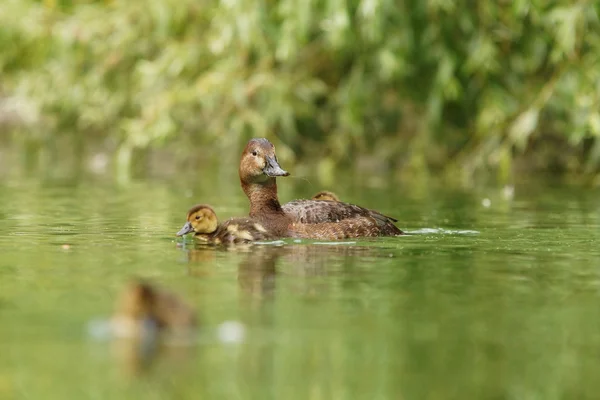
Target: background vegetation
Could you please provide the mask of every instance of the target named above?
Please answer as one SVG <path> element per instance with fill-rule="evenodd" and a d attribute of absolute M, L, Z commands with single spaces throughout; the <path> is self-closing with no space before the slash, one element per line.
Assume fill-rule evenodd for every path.
<path fill-rule="evenodd" d="M 167 145 L 178 150 L 184 159 L 195 155 L 186 149 L 218 148 L 241 144 L 251 136 L 275 137 L 280 155 L 289 161 L 319 158 L 321 171 L 364 158 L 393 170 L 462 172 L 464 177 L 489 168 L 502 174 L 514 169 L 515 161 L 525 160 L 529 170 L 545 169 L 595 175 L 600 166 L 600 28 L 597 1 L 531 0 L 476 2 L 464 0 L 261 0 L 176 0 L 132 1 L 4 0 L 0 5 L 0 121 L 2 131 L 12 131 L 11 139 L 26 146 L 53 146 L 65 138 L 80 152 L 93 143 L 109 148 L 121 170 L 129 170 L 134 154 Z"/>

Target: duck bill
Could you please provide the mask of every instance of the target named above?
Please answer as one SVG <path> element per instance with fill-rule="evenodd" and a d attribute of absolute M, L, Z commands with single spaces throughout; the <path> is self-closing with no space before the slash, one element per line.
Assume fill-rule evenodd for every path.
<path fill-rule="evenodd" d="M 264 174 L 270 177 L 286 176 L 291 175 L 286 171 L 281 168 L 277 161 L 274 157 L 267 156 L 266 159 L 266 165 L 263 171 Z"/>
<path fill-rule="evenodd" d="M 193 228 L 191 223 L 190 222 L 186 222 L 179 232 L 177 232 L 176 236 L 182 236 L 194 231 L 194 228 Z"/>

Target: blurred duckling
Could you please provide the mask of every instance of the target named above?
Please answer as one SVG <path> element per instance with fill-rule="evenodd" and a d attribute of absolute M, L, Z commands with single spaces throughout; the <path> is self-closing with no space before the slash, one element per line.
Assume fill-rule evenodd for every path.
<path fill-rule="evenodd" d="M 191 351 L 190 346 L 196 343 L 196 335 L 197 319 L 193 309 L 174 294 L 143 281 L 136 280 L 130 283 L 123 291 L 116 301 L 115 313 L 110 321 L 110 332 L 112 337 L 111 350 L 125 377 L 132 377 L 146 371 L 158 361 L 168 362 L 176 366 L 182 366 L 188 359 Z"/>
<path fill-rule="evenodd" d="M 229 244 L 248 243 L 261 240 L 272 240 L 278 238 L 273 235 L 260 223 L 248 217 L 242 218 L 232 218 L 220 224 L 219 223 L 215 212 L 211 206 L 204 204 L 200 204 L 193 207 L 188 211 L 186 219 L 187 221 L 176 236 L 182 236 L 194 232 L 194 237 L 201 241 L 213 244 Z"/>
<path fill-rule="evenodd" d="M 322 200 L 339 202 L 340 201 L 338 196 L 334 193 L 330 191 L 321 191 L 317 193 L 311 198 L 314 200 Z"/>
<path fill-rule="evenodd" d="M 130 283 L 121 294 L 116 303 L 116 310 L 111 322 L 116 336 L 125 337 L 155 336 L 163 332 L 178 334 L 191 333 L 197 326 L 195 311 L 188 305 L 174 294 L 143 281 L 137 280 Z"/>

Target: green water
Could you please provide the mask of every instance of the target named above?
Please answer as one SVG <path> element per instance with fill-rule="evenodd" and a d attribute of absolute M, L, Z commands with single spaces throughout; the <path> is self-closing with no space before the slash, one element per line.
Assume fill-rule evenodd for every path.
<path fill-rule="evenodd" d="M 189 176 L 171 181 L 141 181 L 122 186 L 92 178 L 69 182 L 24 179 L 3 181 L 0 187 L 2 208 L 0 272 L 0 399 L 199 399 L 569 399 L 598 398 L 600 385 L 595 379 L 600 366 L 600 191 L 563 185 L 518 184 L 512 199 L 504 196 L 501 189 L 451 189 L 441 185 L 370 187 L 356 181 L 323 188 L 302 179 L 279 181 L 282 200 L 309 196 L 321 189 L 333 189 L 345 200 L 376 208 L 401 220 L 400 226 L 413 235 L 340 244 L 291 243 L 236 250 L 196 249 L 178 244 L 173 234 L 181 227 L 186 210 L 196 202 L 212 203 L 222 218 L 244 214 L 248 208 L 234 175 L 217 175 L 209 182 Z M 193 348 L 167 348 L 143 366 L 112 343 L 89 334 L 90 321 L 111 315 L 115 298 L 131 276 L 141 276 L 178 293 L 196 307 L 203 327 Z M 217 330 L 224 321 L 238 321 L 246 329 L 241 343 L 223 343 Z"/>

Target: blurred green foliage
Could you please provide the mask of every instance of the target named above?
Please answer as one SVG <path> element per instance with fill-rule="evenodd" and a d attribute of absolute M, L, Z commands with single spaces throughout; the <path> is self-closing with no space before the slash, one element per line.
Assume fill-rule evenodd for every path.
<path fill-rule="evenodd" d="M 331 163 L 350 162 L 359 154 L 371 154 L 394 168 L 409 166 L 430 170 L 444 167 L 471 173 L 483 168 L 511 169 L 515 156 L 524 155 L 542 166 L 595 174 L 600 162 L 600 27 L 596 2 L 525 0 L 486 2 L 459 0 L 258 0 L 176 0 L 132 1 L 4 0 L 0 5 L 0 67 L 2 104 L 16 104 L 27 133 L 51 137 L 69 132 L 115 141 L 120 164 L 127 166 L 134 149 L 152 148 L 177 140 L 224 147 L 244 141 L 250 136 L 279 136 L 278 150 L 292 157 L 316 156 Z"/>

